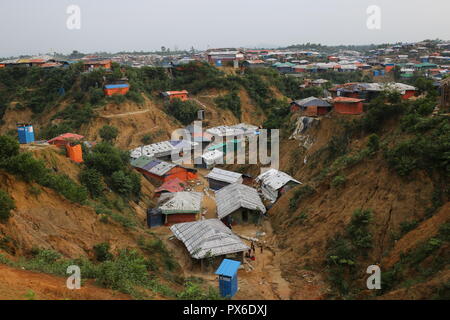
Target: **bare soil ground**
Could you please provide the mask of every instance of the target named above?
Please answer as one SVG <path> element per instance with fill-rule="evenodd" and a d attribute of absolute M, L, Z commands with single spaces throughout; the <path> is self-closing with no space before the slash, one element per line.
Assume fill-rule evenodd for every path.
<path fill-rule="evenodd" d="M 111 290 L 101 288 L 94 285 L 90 282 L 84 283 L 80 290 L 69 290 L 66 285 L 66 278 L 24 270 L 16 269 L 0 264 L 0 299 L 5 300 L 83 300 L 124 300 L 131 299 L 130 296 Z"/>

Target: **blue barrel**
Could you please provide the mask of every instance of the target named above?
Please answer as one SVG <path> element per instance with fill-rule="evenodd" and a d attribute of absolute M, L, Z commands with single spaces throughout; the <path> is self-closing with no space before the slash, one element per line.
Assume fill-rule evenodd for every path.
<path fill-rule="evenodd" d="M 380 72 L 378 70 L 374 70 L 373 73 L 374 76 L 379 76 Z"/>

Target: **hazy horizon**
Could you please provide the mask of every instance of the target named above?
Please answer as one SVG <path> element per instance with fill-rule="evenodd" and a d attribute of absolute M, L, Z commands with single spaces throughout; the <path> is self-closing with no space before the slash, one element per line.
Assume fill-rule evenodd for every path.
<path fill-rule="evenodd" d="M 450 0 L 434 0 L 432 5 L 423 0 L 372 1 L 368 0 L 317 0 L 313 3 L 301 0 L 248 0 L 244 1 L 230 0 L 223 4 L 209 0 L 151 0 L 131 0 L 125 3 L 117 0 L 71 0 L 51 1 L 16 0 L 0 3 L 2 18 L 0 22 L 2 41 L 0 48 L 0 57 L 43 54 L 53 52 L 67 54 L 75 50 L 86 53 L 132 51 L 155 51 L 164 46 L 171 49 L 188 50 L 192 47 L 198 50 L 217 47 L 279 47 L 305 43 L 320 43 L 324 45 L 364 45 L 403 42 L 415 42 L 427 39 L 437 39 L 450 40 L 450 23 L 446 16 L 450 9 Z M 369 30 L 366 26 L 367 15 L 366 10 L 370 5 L 378 5 L 381 9 L 381 30 Z M 81 8 L 81 30 L 69 30 L 65 24 L 70 15 L 66 13 L 67 7 L 73 4 Z"/>

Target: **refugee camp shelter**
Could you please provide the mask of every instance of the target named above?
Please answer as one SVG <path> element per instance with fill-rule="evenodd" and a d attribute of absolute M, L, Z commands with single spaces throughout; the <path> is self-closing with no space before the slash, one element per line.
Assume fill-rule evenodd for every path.
<path fill-rule="evenodd" d="M 319 116 L 324 115 L 331 111 L 332 106 L 327 101 L 312 96 L 304 99 L 293 101 L 291 104 L 291 112 L 302 111 L 308 116 Z"/>
<path fill-rule="evenodd" d="M 188 91 L 184 90 L 180 90 L 182 91 L 166 91 L 161 93 L 162 96 L 167 100 L 171 102 L 175 99 L 181 99 L 179 100 L 184 101 L 188 100 Z"/>
<path fill-rule="evenodd" d="M 222 151 L 215 149 L 217 150 L 208 151 L 203 154 L 200 158 L 201 159 L 195 159 L 194 164 L 195 167 L 210 169 L 214 167 L 217 164 L 223 164 L 224 162 L 224 154 Z"/>
<path fill-rule="evenodd" d="M 167 162 L 150 157 L 142 156 L 137 159 L 132 160 L 131 165 L 137 170 L 142 173 L 147 177 L 159 181 L 166 182 L 172 179 L 178 178 L 179 180 L 184 181 L 193 180 L 197 178 L 197 170 L 180 166 L 176 164 Z"/>
<path fill-rule="evenodd" d="M 250 249 L 245 243 L 218 219 L 207 219 L 193 222 L 175 224 L 169 228 L 177 239 L 183 242 L 192 258 L 197 259 L 202 259 L 210 257 L 220 257 L 224 256 L 231 258 L 243 259 L 243 254 Z"/>
<path fill-rule="evenodd" d="M 143 155 L 146 156 L 170 160 L 173 155 L 179 154 L 184 151 L 191 150 L 197 146 L 199 142 L 194 142 L 186 140 L 170 140 L 168 141 L 163 141 L 135 148 L 136 149 L 131 150 L 130 155 L 132 158 L 136 159 Z"/>
<path fill-rule="evenodd" d="M 245 68 L 253 69 L 256 68 L 262 68 L 266 67 L 266 65 L 265 61 L 261 60 L 247 60 L 243 62 L 242 65 Z"/>
<path fill-rule="evenodd" d="M 82 148 L 81 144 L 77 143 L 69 143 L 65 145 L 67 156 L 73 161 L 77 163 L 83 163 Z"/>
<path fill-rule="evenodd" d="M 110 60 L 90 60 L 88 61 L 84 61 L 83 64 L 84 71 L 89 71 L 100 68 L 109 69 L 111 69 L 112 63 L 112 61 Z"/>
<path fill-rule="evenodd" d="M 225 298 L 231 298 L 237 293 L 238 289 L 238 280 L 237 273 L 240 266 L 241 262 L 236 260 L 224 259 L 217 270 L 216 270 L 215 274 L 219 276 L 219 291 L 221 296 Z"/>
<path fill-rule="evenodd" d="M 253 188 L 246 185 L 234 183 L 227 186 L 216 192 L 216 201 L 218 218 L 222 220 L 223 219 L 227 225 L 235 223 L 239 224 L 246 223 L 252 223 L 257 224 L 261 221 L 262 215 L 266 213 L 266 209 L 256 189 Z"/>
<path fill-rule="evenodd" d="M 363 99 L 352 98 L 344 97 L 338 97 L 333 100 L 333 103 L 334 109 L 337 113 L 344 114 L 350 114 L 355 115 L 363 113 Z"/>
<path fill-rule="evenodd" d="M 76 141 L 78 141 L 84 138 L 84 136 L 72 133 L 65 133 L 58 136 L 47 141 L 50 145 L 51 144 L 58 146 L 65 146 L 71 142 Z"/>
<path fill-rule="evenodd" d="M 261 183 L 261 190 L 265 199 L 266 199 L 273 203 L 282 195 L 293 187 L 302 183 L 300 182 L 289 175 L 281 171 L 271 168 L 258 176 L 256 180 Z"/>
<path fill-rule="evenodd" d="M 17 124 L 17 128 L 19 140 L 20 145 L 21 144 L 26 144 L 31 143 L 35 141 L 34 132 L 33 126 L 30 124 Z"/>
<path fill-rule="evenodd" d="M 104 93 L 106 96 L 119 95 L 124 95 L 128 93 L 129 89 L 130 89 L 129 84 L 125 83 L 121 83 L 123 84 L 109 84 L 104 86 Z"/>
<path fill-rule="evenodd" d="M 195 221 L 197 220 L 197 216 L 201 211 L 201 205 L 203 197 L 203 192 L 176 192 L 174 193 L 166 193 L 161 195 L 159 199 L 158 208 L 161 210 L 162 214 L 166 215 L 165 223 L 168 224 Z"/>
<path fill-rule="evenodd" d="M 166 216 L 162 213 L 160 209 L 156 208 L 148 208 L 147 213 L 147 225 L 149 228 L 158 227 L 164 225 Z"/>
<path fill-rule="evenodd" d="M 249 136 L 256 135 L 259 129 L 258 127 L 253 125 L 244 123 L 240 123 L 232 126 L 224 125 L 209 128 L 205 131 L 210 134 L 214 137 L 218 137 L 222 138 L 229 137 L 234 137 Z"/>
<path fill-rule="evenodd" d="M 154 191 L 155 195 L 155 197 L 160 197 L 161 195 L 162 194 L 167 193 L 171 193 L 184 191 L 186 185 L 187 184 L 178 178 L 175 178 L 165 182 L 159 187 Z"/>
<path fill-rule="evenodd" d="M 236 183 L 240 183 L 239 184 L 243 182 L 242 174 L 217 168 L 213 168 L 213 170 L 206 175 L 206 179 L 207 178 L 209 183 L 209 187 L 214 190 L 219 190 L 224 187 L 230 184 Z"/>

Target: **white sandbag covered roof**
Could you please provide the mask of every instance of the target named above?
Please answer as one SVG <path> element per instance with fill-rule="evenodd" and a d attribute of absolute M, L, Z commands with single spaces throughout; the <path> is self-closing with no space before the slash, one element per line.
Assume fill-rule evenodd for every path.
<path fill-rule="evenodd" d="M 297 183 L 297 184 L 301 184 L 301 182 L 300 182 L 289 175 L 281 171 L 271 168 L 258 176 L 256 180 L 261 182 L 265 185 L 270 187 L 275 190 L 277 190 L 284 186 L 286 184 L 291 181 Z"/>
<path fill-rule="evenodd" d="M 230 183 L 235 183 L 240 182 L 241 177 L 242 179 L 242 175 L 243 174 L 230 171 L 217 168 L 213 168 L 213 170 L 206 175 L 206 178 L 213 179 L 219 181 Z"/>
<path fill-rule="evenodd" d="M 163 141 L 144 146 L 138 147 L 130 151 L 130 156 L 133 158 L 138 158 L 143 155 L 150 157 L 162 157 L 171 155 L 172 153 L 176 153 L 182 150 L 190 150 L 194 148 L 199 143 L 185 140 L 174 140 L 172 141 Z"/>
<path fill-rule="evenodd" d="M 216 149 L 216 150 L 209 151 L 204 153 L 202 156 L 202 157 L 207 165 L 211 165 L 217 163 L 223 163 L 223 161 L 224 153 L 221 151 Z"/>
<path fill-rule="evenodd" d="M 216 192 L 215 196 L 216 200 L 218 218 L 221 219 L 241 208 L 246 208 L 252 210 L 259 211 L 264 214 L 266 212 L 266 208 L 262 202 L 257 190 L 246 185 L 234 183 L 224 187 Z"/>
<path fill-rule="evenodd" d="M 203 197 L 203 192 L 175 192 L 173 193 L 166 193 L 161 195 L 159 202 L 160 203 L 159 208 L 164 214 L 183 213 L 199 213 L 201 209 L 201 205 Z"/>
<path fill-rule="evenodd" d="M 198 259 L 223 255 L 245 251 L 249 249 L 249 247 L 243 243 L 241 239 L 236 235 L 218 219 L 209 219 L 192 222 L 181 223 L 171 226 L 170 229 L 177 239 L 183 242 L 193 258 Z"/>

